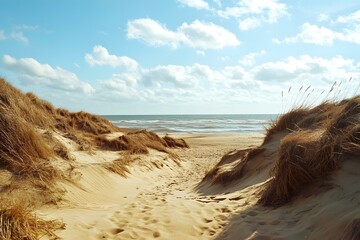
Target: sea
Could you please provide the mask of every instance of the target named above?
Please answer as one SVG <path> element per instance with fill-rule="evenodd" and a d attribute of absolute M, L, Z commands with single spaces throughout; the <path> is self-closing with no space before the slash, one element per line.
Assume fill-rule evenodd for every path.
<path fill-rule="evenodd" d="M 134 129 L 144 129 L 155 132 L 159 134 L 172 133 L 202 133 L 206 134 L 237 133 L 264 133 L 267 126 L 279 116 L 275 114 L 231 114 L 227 115 L 107 115 L 103 116 L 119 127 Z"/>

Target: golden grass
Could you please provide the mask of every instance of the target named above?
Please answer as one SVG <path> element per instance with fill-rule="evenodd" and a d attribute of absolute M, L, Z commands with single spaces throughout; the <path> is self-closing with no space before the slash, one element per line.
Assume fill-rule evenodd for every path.
<path fill-rule="evenodd" d="M 280 206 L 292 200 L 308 187 L 314 186 L 322 181 L 326 180 L 331 173 L 341 167 L 341 162 L 347 159 L 347 155 L 351 155 L 360 156 L 360 95 L 338 102 L 334 102 L 326 101 L 312 108 L 302 106 L 289 112 L 284 114 L 271 124 L 266 133 L 263 144 L 259 147 L 254 149 L 247 149 L 229 153 L 224 156 L 216 166 L 205 175 L 204 180 L 210 180 L 214 183 L 227 184 L 242 178 L 246 171 L 247 167 L 255 159 L 263 158 L 264 160 L 269 156 L 261 155 L 261 151 L 267 148 L 269 145 L 278 141 L 279 136 L 282 138 L 273 161 L 274 166 L 270 173 L 272 177 L 270 181 L 266 184 L 260 196 L 259 203 L 268 206 Z"/>
<path fill-rule="evenodd" d="M 43 139 L 35 130 L 32 126 L 28 124 L 20 117 L 13 114 L 4 107 L 0 107 L 0 140 L 1 138 L 0 147 L 0 167 L 8 170 L 18 176 L 30 176 L 37 177 L 41 179 L 49 181 L 57 175 L 55 169 L 50 164 L 48 160 L 50 158 L 54 155 L 53 151 L 48 146 Z"/>
<path fill-rule="evenodd" d="M 188 144 L 184 141 L 186 140 L 180 139 L 175 139 L 167 135 L 163 137 L 164 141 L 165 141 L 167 146 L 173 148 L 189 148 Z"/>
<path fill-rule="evenodd" d="M 138 131 L 121 129 L 102 117 L 95 115 L 83 112 L 72 113 L 64 109 L 57 109 L 49 103 L 40 99 L 32 93 L 25 94 L 12 86 L 3 79 L 0 78 L 0 140 L 0 167 L 11 171 L 14 175 L 19 176 L 35 177 L 44 181 L 50 182 L 62 174 L 52 166 L 50 161 L 55 155 L 66 160 L 71 158 L 66 148 L 58 141 L 51 136 L 51 131 L 56 131 L 62 135 L 76 142 L 79 146 L 79 150 L 92 151 L 92 149 L 103 149 L 115 151 L 126 151 L 133 154 L 144 154 L 148 153 L 148 148 L 172 154 L 167 147 L 188 147 L 184 140 L 178 140 L 168 137 L 162 138 L 154 133 L 144 130 Z M 125 135 L 113 140 L 107 140 L 106 134 L 120 131 L 126 132 Z M 45 130 L 43 134 L 39 133 L 39 129 Z"/>
<path fill-rule="evenodd" d="M 273 178 L 264 190 L 259 201 L 262 204 L 268 206 L 278 206 L 290 201 L 306 187 L 323 179 L 333 171 L 339 168 L 345 154 L 360 155 L 360 96 L 356 96 L 350 99 L 344 100 L 338 103 L 326 103 L 312 109 L 307 110 L 304 118 L 297 118 L 298 115 L 284 115 L 287 119 L 291 116 L 294 118 L 285 120 L 298 127 L 281 140 L 280 146 L 278 150 L 278 157 L 273 170 Z M 267 133 L 266 139 L 270 139 L 275 132 L 286 130 L 281 126 L 283 126 L 284 119 L 280 118 Z M 322 111 L 318 111 L 321 107 Z"/>
<path fill-rule="evenodd" d="M 141 153 L 148 153 L 148 147 L 173 155 L 167 148 L 182 145 L 176 143 L 186 143 L 182 140 L 163 139 L 154 133 L 146 131 L 133 131 L 121 129 L 102 117 L 83 112 L 72 113 L 64 109 L 58 109 L 31 93 L 23 93 L 9 84 L 4 79 L 0 78 L 0 170 L 5 169 L 11 176 L 10 180 L 2 185 L 2 197 L 6 197 L 7 201 L 0 199 L 0 239 L 9 240 L 32 240 L 47 236 L 54 239 L 58 237 L 53 232 L 64 227 L 59 221 L 46 221 L 37 217 L 23 204 L 9 204 L 8 201 L 19 198 L 33 206 L 38 206 L 45 203 L 56 203 L 59 199 L 61 192 L 54 184 L 55 180 L 67 179 L 61 167 L 54 167 L 53 160 L 57 157 L 67 160 L 71 160 L 71 156 L 65 146 L 53 136 L 53 132 L 75 141 L 79 146 L 79 150 L 91 151 L 93 149 L 104 149 L 118 151 L 127 151 L 123 158 L 116 160 L 105 166 L 109 170 L 124 176 L 128 171 L 127 167 L 134 159 L 128 154 Z M 127 134 L 115 140 L 107 140 L 105 135 L 113 132 L 123 132 Z M 168 144 L 167 141 L 177 144 Z"/>
<path fill-rule="evenodd" d="M 58 239 L 54 231 L 65 228 L 64 224 L 59 221 L 52 220 L 48 221 L 46 220 L 42 220 L 32 213 L 30 209 L 23 204 L 18 204 L 10 206 L 6 202 L 0 201 L 0 239 L 5 240 L 36 240 L 44 236 L 47 236 L 51 239 Z"/>
<path fill-rule="evenodd" d="M 160 137 L 155 133 L 144 130 L 138 131 L 130 131 L 123 135 L 115 139 L 108 140 L 105 136 L 100 136 L 96 138 L 97 144 L 101 149 L 110 150 L 121 151 L 125 150 L 133 154 L 148 154 L 148 148 L 167 153 L 171 153 L 168 149 L 168 147 L 172 148 L 177 147 L 189 147 L 183 139 L 174 139 L 168 136 L 166 136 L 163 138 Z"/>
<path fill-rule="evenodd" d="M 105 168 L 110 171 L 120 175 L 124 177 L 126 177 L 126 176 L 129 172 L 128 166 L 134 161 L 134 159 L 130 154 L 126 154 L 120 158 L 113 161 L 105 164 Z"/>
<path fill-rule="evenodd" d="M 224 155 L 218 164 L 208 172 L 206 174 L 202 181 L 210 180 L 214 184 L 221 184 L 225 185 L 229 184 L 234 181 L 240 179 L 243 175 L 246 164 L 252 159 L 256 156 L 266 150 L 262 148 L 251 148 L 249 149 L 234 151 L 230 152 Z M 230 167 L 226 167 L 226 164 L 238 161 L 235 165 Z"/>

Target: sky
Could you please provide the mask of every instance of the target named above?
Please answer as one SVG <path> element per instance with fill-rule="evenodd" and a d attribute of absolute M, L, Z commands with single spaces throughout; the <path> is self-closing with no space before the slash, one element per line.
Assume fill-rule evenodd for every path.
<path fill-rule="evenodd" d="M 281 113 L 292 107 L 304 103 L 314 104 L 325 99 L 338 99 L 359 93 L 360 71 L 360 2 L 356 0 L 301 0 L 138 0 L 125 1 L 111 0 L 64 0 L 60 1 L 38 0 L 0 0 L 0 76 L 24 92 L 32 92 L 58 107 L 104 115 L 127 114 L 231 114 Z"/>

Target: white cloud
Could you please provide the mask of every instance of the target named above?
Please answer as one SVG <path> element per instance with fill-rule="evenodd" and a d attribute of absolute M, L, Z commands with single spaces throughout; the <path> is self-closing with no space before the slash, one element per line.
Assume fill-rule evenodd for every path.
<path fill-rule="evenodd" d="M 191 73 L 192 69 L 189 67 L 178 65 L 167 65 L 165 66 L 158 66 L 154 68 L 145 70 L 142 71 L 142 80 L 145 85 L 161 87 L 162 85 L 168 86 L 170 85 L 180 87 L 190 87 L 196 85 L 198 81 Z"/>
<path fill-rule="evenodd" d="M 16 40 L 25 44 L 28 44 L 29 42 L 30 41 L 26 38 L 22 32 L 15 32 L 15 31 L 11 33 L 9 37 L 10 38 Z"/>
<path fill-rule="evenodd" d="M 230 46 L 236 46 L 240 44 L 240 42 L 234 34 L 222 27 L 211 23 L 207 23 L 196 20 L 189 24 L 184 22 L 176 31 L 169 31 L 166 27 L 155 21 L 147 18 L 148 19 L 138 19 L 128 22 L 127 36 L 131 39 L 140 39 L 151 45 L 157 46 L 168 45 L 176 48 L 181 44 L 194 48 L 203 50 L 210 49 L 219 49 Z"/>
<path fill-rule="evenodd" d="M 302 42 L 311 44 L 324 45 L 332 45 L 334 41 L 335 40 L 341 38 L 341 34 L 333 31 L 330 29 L 323 27 L 319 27 L 315 25 L 313 25 L 309 23 L 304 23 L 301 28 L 301 32 L 297 35 L 293 37 L 288 37 L 282 40 L 276 39 L 273 40 L 274 42 L 279 44 L 282 43 L 291 43 Z"/>
<path fill-rule="evenodd" d="M 307 55 L 303 55 L 298 58 L 293 57 L 289 57 L 283 60 L 274 62 L 268 62 L 254 67 L 251 71 L 254 79 L 262 81 L 275 81 L 279 82 L 284 81 L 301 83 L 305 81 L 313 80 L 318 83 L 320 79 L 329 83 L 347 77 L 350 73 L 354 76 L 359 76 L 360 69 L 357 69 L 352 60 L 346 59 L 340 56 L 337 56 L 330 59 L 326 59 L 321 57 L 314 57 Z"/>
<path fill-rule="evenodd" d="M 344 29 L 344 32 L 340 35 L 339 36 L 339 40 L 340 40 L 353 43 L 360 44 L 360 24 L 353 27 L 355 28 L 352 29 Z"/>
<path fill-rule="evenodd" d="M 239 60 L 239 64 L 241 64 L 243 66 L 252 66 L 256 63 L 255 58 L 262 55 L 266 54 L 266 52 L 267 51 L 263 50 L 259 52 L 250 53 L 244 56 Z"/>
<path fill-rule="evenodd" d="M 222 5 L 221 0 L 213 0 L 214 3 L 219 7 L 223 6 Z"/>
<path fill-rule="evenodd" d="M 317 20 L 320 22 L 325 22 L 329 20 L 330 19 L 329 15 L 325 14 L 321 14 L 319 15 Z"/>
<path fill-rule="evenodd" d="M 257 27 L 261 25 L 261 21 L 257 18 L 253 17 L 250 17 L 243 20 L 240 20 L 239 23 L 239 28 L 244 31 L 252 29 Z"/>
<path fill-rule="evenodd" d="M 187 45 L 194 48 L 205 49 L 220 49 L 224 48 L 228 46 L 238 46 L 240 43 L 235 34 L 234 34 L 222 27 L 211 23 L 204 23 L 198 20 L 196 20 L 190 24 L 184 23 L 178 28 L 178 32 L 185 36 L 183 42 Z"/>
<path fill-rule="evenodd" d="M 156 21 L 149 18 L 144 18 L 140 19 L 133 20 L 128 22 L 127 27 L 127 37 L 130 39 L 140 39 L 151 45 L 158 46 L 165 45 L 169 45 L 176 48 L 180 40 L 180 35 L 175 32 L 169 31 L 167 28 Z"/>
<path fill-rule="evenodd" d="M 188 7 L 199 9 L 210 9 L 210 8 L 207 2 L 203 0 L 178 0 L 178 2 Z"/>
<path fill-rule="evenodd" d="M 107 92 L 109 91 L 111 92 L 119 97 L 127 98 L 131 98 L 136 97 L 137 91 L 138 80 L 136 75 L 132 73 L 124 73 L 122 74 L 113 74 L 111 78 L 106 80 L 101 80 L 100 83 L 101 86 L 104 87 Z"/>
<path fill-rule="evenodd" d="M 93 93 L 95 90 L 91 85 L 85 82 L 80 81 L 77 76 L 73 73 L 59 67 L 54 68 L 47 64 L 42 64 L 32 58 L 22 58 L 18 60 L 8 55 L 3 55 L 3 61 L 4 67 L 10 71 L 16 74 L 22 82 L 29 84 L 43 84 L 48 86 L 52 88 L 65 90 L 76 91 L 80 91 L 86 93 Z"/>
<path fill-rule="evenodd" d="M 320 45 L 332 45 L 335 40 L 349 42 L 357 44 L 360 44 L 360 10 L 344 16 L 339 16 L 335 21 L 331 21 L 332 25 L 333 26 L 345 24 L 345 27 L 341 25 L 341 30 L 334 30 L 321 26 L 314 25 L 309 23 L 304 23 L 301 28 L 301 32 L 295 36 L 291 37 L 287 37 L 282 40 L 275 38 L 274 37 L 273 42 L 278 44 L 285 43 L 292 43 L 301 42 Z M 322 19 L 317 20 L 325 20 L 330 21 L 326 15 L 320 15 Z"/>
<path fill-rule="evenodd" d="M 24 44 L 28 44 L 29 42 L 28 38 L 21 32 L 14 31 L 9 34 L 7 34 L 2 30 L 0 30 L 0 40 L 5 40 L 12 39 L 20 42 Z"/>
<path fill-rule="evenodd" d="M 200 50 L 197 50 L 196 53 L 197 55 L 204 56 L 206 55 L 204 51 Z"/>
<path fill-rule="evenodd" d="M 246 30 L 260 26 L 264 23 L 276 23 L 281 17 L 289 15 L 287 11 L 287 5 L 276 0 L 240 0 L 237 5 L 233 6 L 227 7 L 223 10 L 218 10 L 217 15 L 224 18 L 235 18 L 239 20 L 239 25 L 241 30 Z"/>
<path fill-rule="evenodd" d="M 357 11 L 352 13 L 346 16 L 339 16 L 336 20 L 337 23 L 360 23 L 360 10 Z"/>
<path fill-rule="evenodd" d="M 167 104 L 217 103 L 221 102 L 225 103 L 264 102 L 273 102 L 276 98 L 279 102 L 281 90 L 288 89 L 290 85 L 299 90 L 300 86 L 310 86 L 315 89 L 314 96 L 318 96 L 320 92 L 331 87 L 334 81 L 346 81 L 351 76 L 355 79 L 360 78 L 360 63 L 340 56 L 327 59 L 326 58 L 304 55 L 299 57 L 289 57 L 276 61 L 255 65 L 251 62 L 246 68 L 238 65 L 224 67 L 217 69 L 197 63 L 185 66 L 181 65 L 161 65 L 146 69 L 138 69 L 138 71 L 124 74 L 114 74 L 110 79 L 102 80 L 100 84 L 109 96 L 134 101 L 151 102 L 157 104 Z M 251 59 L 266 53 L 262 51 L 257 53 L 252 53 L 245 56 Z M 350 85 L 349 90 L 355 85 Z"/>
<path fill-rule="evenodd" d="M 138 63 L 133 59 L 126 56 L 122 56 L 110 55 L 108 51 L 105 47 L 98 45 L 96 47 L 95 45 L 91 54 L 87 54 L 85 55 L 85 59 L 88 64 L 92 66 L 102 66 L 106 65 L 114 67 L 120 67 L 122 66 L 129 70 L 136 70 L 138 66 Z"/>
<path fill-rule="evenodd" d="M 24 25 L 19 25 L 15 26 L 15 29 L 22 30 L 22 29 L 25 30 L 35 30 L 39 28 L 39 26 L 37 25 L 30 25 L 22 24 Z"/>

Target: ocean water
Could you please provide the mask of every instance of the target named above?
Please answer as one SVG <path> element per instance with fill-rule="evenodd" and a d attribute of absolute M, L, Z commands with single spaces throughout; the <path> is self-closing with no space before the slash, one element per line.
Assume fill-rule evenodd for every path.
<path fill-rule="evenodd" d="M 144 129 L 161 134 L 168 133 L 263 133 L 270 122 L 275 119 L 278 115 L 270 114 L 235 114 L 233 115 L 109 115 L 103 116 L 119 127 L 134 129 Z"/>

